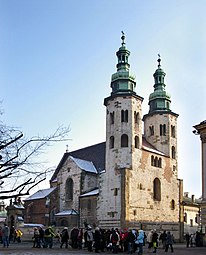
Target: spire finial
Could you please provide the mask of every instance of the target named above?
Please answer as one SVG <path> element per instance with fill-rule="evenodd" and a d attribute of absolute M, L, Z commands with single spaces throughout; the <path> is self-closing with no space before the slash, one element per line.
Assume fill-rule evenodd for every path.
<path fill-rule="evenodd" d="M 160 61 L 161 63 L 161 57 L 159 53 L 158 56 L 159 57 L 157 61 L 158 61 L 158 68 L 162 67 L 161 66 Z"/>
<path fill-rule="evenodd" d="M 66 145 L 66 153 L 69 152 L 68 147 L 68 145 Z"/>
<path fill-rule="evenodd" d="M 122 46 L 125 45 L 125 40 L 124 42 L 125 38 L 125 35 L 123 31 L 121 31 L 122 35 L 121 38 L 122 42 Z"/>

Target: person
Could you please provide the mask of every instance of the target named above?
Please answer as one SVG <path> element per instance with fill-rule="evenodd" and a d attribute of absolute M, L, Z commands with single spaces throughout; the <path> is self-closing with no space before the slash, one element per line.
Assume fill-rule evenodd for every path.
<path fill-rule="evenodd" d="M 118 253 L 118 249 L 120 238 L 119 234 L 117 229 L 113 229 L 112 233 L 111 234 L 112 251 L 112 253 Z"/>
<path fill-rule="evenodd" d="M 23 234 L 21 230 L 19 229 L 17 229 L 16 232 L 16 239 L 18 243 L 21 243 L 21 238 Z"/>
<path fill-rule="evenodd" d="M 195 243 L 196 247 L 200 247 L 201 245 L 201 236 L 199 231 L 196 231 Z"/>
<path fill-rule="evenodd" d="M 50 226 L 47 228 L 46 229 L 44 233 L 45 247 L 46 249 L 47 247 L 52 248 L 53 246 L 53 238 L 55 235 L 55 233 L 53 231 L 51 226 Z"/>
<path fill-rule="evenodd" d="M 88 226 L 86 234 L 87 243 L 87 247 L 89 252 L 92 252 L 92 246 L 94 238 L 93 239 L 93 234 L 91 226 Z"/>
<path fill-rule="evenodd" d="M 195 234 L 194 233 L 190 235 L 190 246 L 193 247 L 195 246 Z"/>
<path fill-rule="evenodd" d="M 32 240 L 33 238 L 33 248 L 40 248 L 41 247 L 40 244 L 40 240 L 39 235 L 40 237 L 39 231 L 37 227 L 35 227 L 34 230 Z"/>
<path fill-rule="evenodd" d="M 2 235 L 3 243 L 3 247 L 7 247 L 8 249 L 9 245 L 9 228 L 6 223 L 5 225 L 4 223 L 4 227 L 2 229 Z"/>
<path fill-rule="evenodd" d="M 162 248 L 165 249 L 166 245 L 166 240 L 167 234 L 165 229 L 163 232 L 163 233 L 160 234 L 159 240 L 163 241 L 162 242 Z"/>
<path fill-rule="evenodd" d="M 69 237 L 68 228 L 66 227 L 65 226 L 61 233 L 61 243 L 60 248 L 62 248 L 65 243 L 65 248 L 68 248 L 68 243 Z"/>
<path fill-rule="evenodd" d="M 158 240 L 158 235 L 156 231 L 157 230 L 154 230 L 152 236 L 153 251 L 153 253 L 156 253 L 157 252 Z"/>
<path fill-rule="evenodd" d="M 78 248 L 78 244 L 77 240 L 78 242 L 78 237 L 79 229 L 75 227 L 71 230 L 70 236 L 71 240 L 71 244 L 72 248 L 76 248 L 74 249 Z"/>
<path fill-rule="evenodd" d="M 96 227 L 94 235 L 94 243 L 95 253 L 99 253 L 100 248 L 100 244 L 101 236 L 100 229 L 97 227 Z"/>
<path fill-rule="evenodd" d="M 79 229 L 78 233 L 77 240 L 78 249 L 82 249 L 83 234 L 83 229 L 81 229 L 83 228 Z"/>
<path fill-rule="evenodd" d="M 40 247 L 41 245 L 44 249 L 45 245 L 44 235 L 44 231 L 42 227 L 39 227 L 38 231 L 39 229 L 39 237 Z"/>
<path fill-rule="evenodd" d="M 150 253 L 150 251 L 153 246 L 152 241 L 153 230 L 151 230 L 148 234 L 147 238 L 148 246 L 148 250 Z"/>
<path fill-rule="evenodd" d="M 165 252 L 168 252 L 169 246 L 171 249 L 172 254 L 174 251 L 173 247 L 174 239 L 173 235 L 169 232 L 171 231 L 168 231 L 166 235 L 166 241 Z"/>
<path fill-rule="evenodd" d="M 185 236 L 186 243 L 186 247 L 189 248 L 190 238 L 190 236 L 188 232 L 187 232 Z"/>
<path fill-rule="evenodd" d="M 61 234 L 59 230 L 56 232 L 55 238 L 57 243 L 57 244 L 61 244 Z"/>
<path fill-rule="evenodd" d="M 133 232 L 132 233 L 132 229 L 129 229 L 127 237 L 128 249 L 128 253 L 132 254 L 134 251 L 135 236 Z"/>
<path fill-rule="evenodd" d="M 143 250 L 144 236 L 144 231 L 143 230 L 139 230 L 138 233 L 136 240 L 137 241 L 135 241 L 138 246 L 137 245 L 138 249 L 138 255 L 142 255 L 143 254 Z"/>

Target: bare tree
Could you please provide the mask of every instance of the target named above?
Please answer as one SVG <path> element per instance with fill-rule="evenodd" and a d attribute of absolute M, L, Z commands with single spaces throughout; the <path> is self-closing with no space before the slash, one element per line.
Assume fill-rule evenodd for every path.
<path fill-rule="evenodd" d="M 23 133 L 19 130 L 12 127 L 9 127 L 1 123 L 0 124 L 0 199 L 16 198 L 22 196 L 29 195 L 30 190 L 46 179 L 47 174 L 52 170 L 50 168 L 45 169 L 45 166 L 39 160 L 39 156 L 45 151 L 46 147 L 56 142 L 62 141 L 66 141 L 70 130 L 69 128 L 64 128 L 60 127 L 51 135 L 44 137 L 37 136 L 29 139 L 23 137 Z"/>

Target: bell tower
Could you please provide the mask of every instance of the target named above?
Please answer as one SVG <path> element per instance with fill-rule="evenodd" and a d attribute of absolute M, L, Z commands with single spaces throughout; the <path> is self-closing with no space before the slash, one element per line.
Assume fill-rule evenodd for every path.
<path fill-rule="evenodd" d="M 161 59 L 159 54 L 158 61 L 158 67 L 153 75 L 154 79 L 154 92 L 151 93 L 149 97 L 149 114 L 144 115 L 143 119 L 144 123 L 144 135 L 147 141 L 151 144 L 157 149 L 162 152 L 172 160 L 173 166 L 173 170 L 177 175 L 177 122 L 178 114 L 171 111 L 170 107 L 171 103 L 171 99 L 165 88 L 166 86 L 164 80 L 166 74 L 163 70 L 161 66 Z"/>
<path fill-rule="evenodd" d="M 137 95 L 135 91 L 136 83 L 135 76 L 131 74 L 129 61 L 130 51 L 126 48 L 125 41 L 125 36 L 122 31 L 121 41 L 121 45 L 116 54 L 118 62 L 116 66 L 118 70 L 111 76 L 111 85 L 112 91 L 110 96 L 104 99 L 104 104 L 106 107 L 106 164 L 104 176 L 104 186 L 100 187 L 100 193 L 99 200 L 100 198 L 99 218 L 105 218 L 105 204 L 107 207 L 107 219 L 105 225 L 100 225 L 105 227 L 109 224 L 117 227 L 121 226 L 120 222 L 123 217 L 124 201 L 125 192 L 123 183 L 125 171 L 130 171 L 139 162 L 141 157 L 142 137 L 142 104 L 143 98 Z"/>
<path fill-rule="evenodd" d="M 142 97 L 138 96 L 134 90 L 136 86 L 135 76 L 131 74 L 129 62 L 130 51 L 126 48 L 125 43 L 125 36 L 122 31 L 122 44 L 116 54 L 117 56 L 118 62 L 116 66 L 118 71 L 112 75 L 111 82 L 111 86 L 112 90 L 111 95 L 104 100 L 104 104 L 106 107 L 107 112 L 106 117 L 106 169 L 111 169 L 132 168 L 134 158 L 132 153 L 142 147 L 142 110 L 141 106 L 143 99 Z"/>

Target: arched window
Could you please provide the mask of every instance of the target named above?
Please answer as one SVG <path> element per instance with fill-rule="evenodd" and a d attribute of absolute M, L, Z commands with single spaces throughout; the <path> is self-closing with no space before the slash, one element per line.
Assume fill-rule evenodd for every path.
<path fill-rule="evenodd" d="M 110 124 L 114 124 L 114 112 L 113 112 L 111 113 L 110 114 Z"/>
<path fill-rule="evenodd" d="M 156 156 L 154 160 L 154 166 L 158 167 L 158 157 Z"/>
<path fill-rule="evenodd" d="M 73 200 L 73 180 L 70 178 L 68 178 L 66 182 L 66 188 L 65 186 L 66 196 L 66 200 Z"/>
<path fill-rule="evenodd" d="M 172 146 L 172 158 L 175 159 L 176 157 L 176 153 L 175 148 L 176 147 Z"/>
<path fill-rule="evenodd" d="M 153 194 L 154 200 L 159 201 L 161 201 L 161 183 L 159 179 L 157 178 L 155 178 L 153 182 Z"/>
<path fill-rule="evenodd" d="M 110 149 L 114 148 L 114 136 L 111 136 L 110 138 L 110 142 L 109 147 Z"/>
<path fill-rule="evenodd" d="M 121 137 L 121 147 L 128 147 L 128 136 L 125 134 L 124 133 Z"/>
<path fill-rule="evenodd" d="M 134 123 L 137 123 L 138 125 L 139 121 L 139 113 L 135 111 L 134 114 Z"/>
<path fill-rule="evenodd" d="M 171 125 L 171 135 L 174 139 L 175 137 L 175 126 Z"/>
<path fill-rule="evenodd" d="M 139 148 L 139 137 L 137 136 L 135 136 L 135 148 Z"/>
<path fill-rule="evenodd" d="M 150 134 L 149 133 L 150 136 L 154 135 L 154 126 L 149 126 L 149 130 Z"/>
<path fill-rule="evenodd" d="M 160 124 L 160 136 L 166 136 L 166 124 Z"/>
<path fill-rule="evenodd" d="M 158 163 L 158 167 L 161 168 L 162 166 L 162 160 L 163 159 L 159 158 Z"/>
<path fill-rule="evenodd" d="M 175 208 L 175 202 L 172 198 L 171 203 L 171 209 L 174 210 Z"/>
<path fill-rule="evenodd" d="M 128 110 L 122 110 L 121 113 L 121 122 L 128 122 Z"/>
<path fill-rule="evenodd" d="M 154 166 L 154 156 L 152 154 L 151 159 L 151 165 Z"/>

